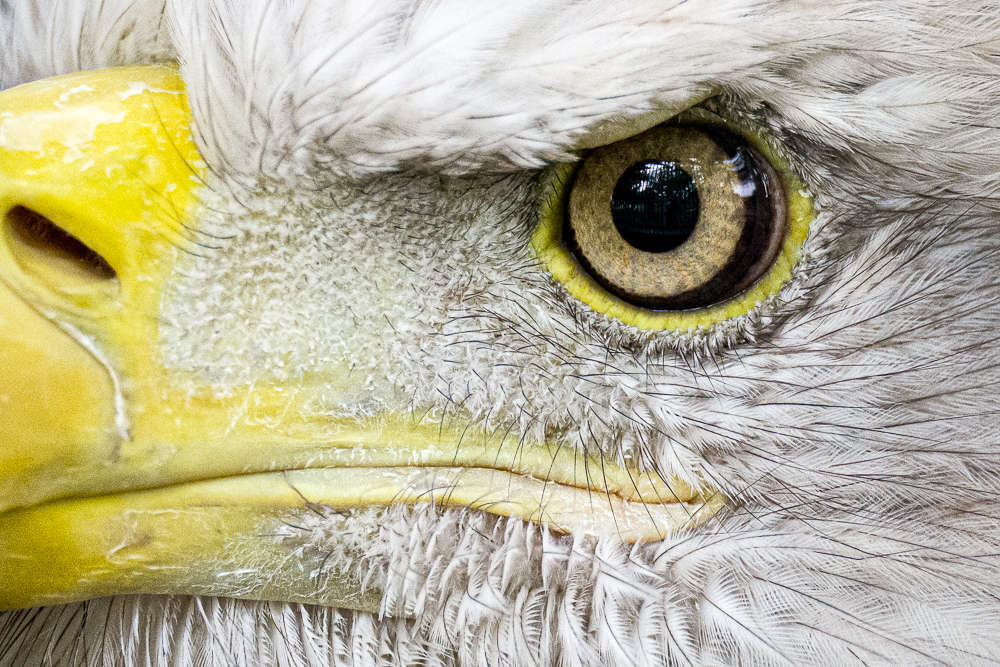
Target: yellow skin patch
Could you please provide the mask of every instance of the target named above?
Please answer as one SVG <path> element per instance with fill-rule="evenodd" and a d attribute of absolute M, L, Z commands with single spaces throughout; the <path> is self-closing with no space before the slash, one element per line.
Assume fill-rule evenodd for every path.
<path fill-rule="evenodd" d="M 551 443 L 523 443 L 508 434 L 453 427 L 408 415 L 382 414 L 363 419 L 320 417 L 306 407 L 353 382 L 344 369 L 333 367 L 286 382 L 261 382 L 220 394 L 194 377 L 164 367 L 159 357 L 159 307 L 178 257 L 212 241 L 197 231 L 204 166 L 190 135 L 191 118 L 179 73 L 171 67 L 133 67 L 82 73 L 31 83 L 0 94 L 0 402 L 0 608 L 56 603 L 121 592 L 200 593 L 373 607 L 350 580 L 317 588 L 299 570 L 303 563 L 272 535 L 314 503 L 336 510 L 409 503 L 463 506 L 544 524 L 553 530 L 633 541 L 657 539 L 707 520 L 722 506 L 723 498 L 674 478 L 667 479 Z M 32 230 L 45 218 L 79 241 L 60 245 Z M 96 267 L 67 249 L 89 247 L 107 262 Z"/>
<path fill-rule="evenodd" d="M 570 294 L 596 311 L 641 329 L 655 331 L 693 331 L 705 328 L 745 314 L 778 292 L 791 277 L 814 215 L 813 202 L 804 185 L 787 163 L 761 136 L 735 128 L 710 112 L 694 108 L 678 116 L 678 120 L 722 127 L 738 133 L 748 141 L 768 160 L 780 179 L 786 199 L 788 228 L 780 251 L 771 269 L 754 284 L 737 296 L 705 308 L 676 311 L 658 311 L 635 306 L 610 293 L 589 275 L 563 243 L 564 218 L 573 174 L 578 164 L 561 164 L 552 169 L 547 186 L 547 195 L 542 203 L 538 226 L 531 239 L 531 247 L 555 279 L 566 287 Z"/>
<path fill-rule="evenodd" d="M 612 494 L 575 488 L 559 489 L 533 478 L 490 469 L 449 467 L 431 468 L 333 468 L 257 474 L 188 483 L 161 488 L 82 499 L 71 499 L 11 512 L 0 517 L 0 549 L 4 576 L 0 583 L 0 609 L 59 603 L 102 595 L 130 593 L 189 593 L 297 601 L 376 610 L 378 598 L 336 581 L 322 588 L 302 570 L 307 566 L 273 536 L 284 524 L 295 524 L 305 502 L 337 509 L 400 503 L 434 502 L 439 506 L 462 506 L 547 524 L 555 530 L 605 535 L 608 524 L 621 526 L 620 539 L 628 542 L 648 537 L 651 523 L 669 530 L 702 522 L 721 508 L 724 499 L 716 496 L 701 504 L 662 504 L 630 503 Z"/>

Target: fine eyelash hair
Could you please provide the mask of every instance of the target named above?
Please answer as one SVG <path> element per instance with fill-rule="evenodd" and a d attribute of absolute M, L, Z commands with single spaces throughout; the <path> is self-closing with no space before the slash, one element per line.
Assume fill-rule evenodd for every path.
<path fill-rule="evenodd" d="M 634 544 L 557 534 L 520 519 L 422 504 L 339 512 L 311 505 L 273 537 L 306 563 L 317 590 L 342 571 L 382 594 L 375 612 L 210 597 L 125 596 L 0 614 L 0 664 L 734 664 L 985 664 L 1000 660 L 1000 459 L 998 451 L 1000 364 L 1000 5 L 991 2 L 915 0 L 540 2 L 237 0 L 0 0 L 0 89 L 65 72 L 125 64 L 179 61 L 210 181 L 202 230 L 213 240 L 181 260 L 163 302 L 159 354 L 169 366 L 224 391 L 263 379 L 290 381 L 330 361 L 350 358 L 361 381 L 354 395 L 307 406 L 315 415 L 366 416 L 389 410 L 432 414 L 460 429 L 472 425 L 518 440 L 545 440 L 718 490 L 727 504 L 711 522 L 661 541 Z M 774 299 L 708 332 L 646 332 L 595 312 L 550 278 L 529 247 L 547 168 L 579 159 L 579 149 L 605 122 L 616 126 L 702 103 L 765 133 L 814 194 L 817 210 L 798 268 Z"/>

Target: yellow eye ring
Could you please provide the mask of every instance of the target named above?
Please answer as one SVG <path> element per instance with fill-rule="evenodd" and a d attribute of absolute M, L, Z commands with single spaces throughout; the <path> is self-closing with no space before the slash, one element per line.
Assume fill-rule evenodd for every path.
<path fill-rule="evenodd" d="M 728 130 L 740 135 L 764 156 L 779 177 L 786 201 L 787 229 L 781 248 L 770 269 L 750 287 L 733 297 L 706 307 L 687 310 L 656 310 L 640 307 L 627 302 L 607 290 L 587 272 L 563 241 L 565 214 L 573 176 L 578 167 L 577 163 L 559 164 L 552 169 L 544 186 L 546 191 L 540 209 L 539 223 L 529 242 L 535 254 L 555 279 L 566 287 L 571 295 L 598 312 L 644 330 L 660 330 L 690 331 L 701 329 L 744 315 L 777 293 L 791 278 L 814 216 L 813 199 L 785 159 L 757 133 L 739 127 L 704 109 L 690 109 L 676 118 L 677 122 L 695 122 Z"/>

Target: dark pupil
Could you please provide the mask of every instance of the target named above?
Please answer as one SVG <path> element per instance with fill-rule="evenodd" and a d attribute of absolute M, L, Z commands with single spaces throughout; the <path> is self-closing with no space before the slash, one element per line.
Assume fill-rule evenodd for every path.
<path fill-rule="evenodd" d="M 655 253 L 668 251 L 680 245 L 690 236 L 698 221 L 700 204 L 696 186 L 689 174 L 676 163 L 660 161 L 645 161 L 634 164 L 626 169 L 617 181 L 611 197 L 611 215 L 616 228 L 626 242 L 640 250 Z"/>

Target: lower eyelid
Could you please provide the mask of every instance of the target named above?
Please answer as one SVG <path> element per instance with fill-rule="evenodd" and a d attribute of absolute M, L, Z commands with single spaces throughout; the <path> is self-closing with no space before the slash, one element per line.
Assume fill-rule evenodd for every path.
<path fill-rule="evenodd" d="M 649 331 L 692 331 L 706 328 L 744 315 L 777 293 L 790 279 L 814 216 L 813 201 L 805 186 L 778 151 L 760 136 L 743 128 L 735 128 L 714 114 L 699 108 L 682 113 L 678 120 L 717 125 L 740 134 L 767 160 L 778 175 L 785 194 L 787 230 L 782 246 L 770 269 L 754 284 L 734 297 L 704 308 L 675 311 L 658 311 L 635 306 L 612 294 L 591 277 L 563 243 L 563 229 L 570 184 L 577 164 L 561 164 L 552 168 L 544 184 L 545 192 L 540 208 L 538 225 L 531 239 L 531 246 L 536 255 L 554 278 L 565 287 L 570 294 L 593 310 L 628 325 Z"/>

